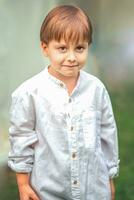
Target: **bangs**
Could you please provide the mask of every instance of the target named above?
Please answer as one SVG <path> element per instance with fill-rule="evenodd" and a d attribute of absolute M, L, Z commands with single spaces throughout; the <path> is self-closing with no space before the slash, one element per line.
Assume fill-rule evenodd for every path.
<path fill-rule="evenodd" d="M 76 21 L 72 20 L 74 21 L 71 20 L 70 23 L 66 23 L 60 24 L 60 27 L 58 24 L 53 27 L 55 31 L 50 32 L 54 34 L 51 34 L 51 36 L 50 40 L 53 39 L 59 42 L 62 40 L 63 40 L 67 43 L 72 42 L 70 43 L 79 44 L 77 43 L 85 41 L 89 43 L 92 41 L 90 41 L 90 37 L 88 27 L 86 27 L 82 22 L 81 24 L 79 20 L 79 22 L 75 20 Z"/>

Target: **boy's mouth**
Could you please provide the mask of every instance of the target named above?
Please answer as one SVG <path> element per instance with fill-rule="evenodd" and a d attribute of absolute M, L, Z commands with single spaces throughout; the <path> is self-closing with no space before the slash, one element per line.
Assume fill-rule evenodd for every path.
<path fill-rule="evenodd" d="M 75 67 L 78 67 L 78 65 L 62 65 L 65 67 L 73 67 L 71 68 Z"/>

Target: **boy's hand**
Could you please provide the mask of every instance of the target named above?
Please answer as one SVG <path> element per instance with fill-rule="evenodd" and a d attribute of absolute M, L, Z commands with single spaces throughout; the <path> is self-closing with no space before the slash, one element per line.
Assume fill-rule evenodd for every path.
<path fill-rule="evenodd" d="M 114 182 L 111 178 L 110 180 L 110 184 L 111 192 L 111 200 L 114 200 L 115 198 L 115 189 Z"/>
<path fill-rule="evenodd" d="M 29 174 L 25 173 L 16 173 L 17 182 L 19 191 L 20 199 L 21 200 L 40 200 L 36 193 L 35 192 L 30 186 L 29 181 Z"/>
<path fill-rule="evenodd" d="M 20 200 L 40 200 L 36 193 L 35 193 L 31 187 L 27 184 L 28 185 L 23 185 L 19 187 Z"/>

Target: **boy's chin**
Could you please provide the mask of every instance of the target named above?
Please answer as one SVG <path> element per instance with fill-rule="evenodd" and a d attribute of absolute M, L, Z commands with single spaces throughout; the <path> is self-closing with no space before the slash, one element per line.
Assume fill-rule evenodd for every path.
<path fill-rule="evenodd" d="M 73 72 L 63 73 L 62 75 L 69 78 L 73 77 L 77 77 L 79 73 L 79 71 L 75 72 Z"/>
<path fill-rule="evenodd" d="M 73 76 L 77 76 L 80 70 L 79 68 L 74 68 L 76 69 L 70 69 L 66 70 L 66 69 L 61 72 L 64 76 L 70 76 L 68 77 Z"/>

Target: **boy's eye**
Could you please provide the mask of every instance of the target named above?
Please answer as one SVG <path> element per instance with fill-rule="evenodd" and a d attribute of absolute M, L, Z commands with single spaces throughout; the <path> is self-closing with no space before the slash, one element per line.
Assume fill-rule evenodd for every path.
<path fill-rule="evenodd" d="M 63 46 L 62 46 L 58 48 L 60 52 L 66 52 L 67 48 Z"/>
<path fill-rule="evenodd" d="M 84 48 L 85 50 L 84 46 L 77 46 L 76 48 L 77 52 L 83 52 Z"/>

